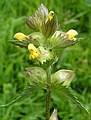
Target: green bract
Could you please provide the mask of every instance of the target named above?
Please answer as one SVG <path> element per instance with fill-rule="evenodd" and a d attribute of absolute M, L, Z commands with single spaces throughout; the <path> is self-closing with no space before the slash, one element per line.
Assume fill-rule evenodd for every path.
<path fill-rule="evenodd" d="M 43 23 L 48 15 L 48 11 L 46 7 L 42 4 L 41 4 L 37 11 L 35 12 L 33 16 L 27 17 L 26 18 L 26 23 L 30 28 L 35 30 L 40 31 Z"/>
<path fill-rule="evenodd" d="M 76 44 L 78 41 L 79 40 L 73 41 L 74 40 L 69 40 L 66 35 L 66 33 L 60 31 L 56 31 L 50 39 L 50 43 L 52 50 L 54 48 L 58 49 L 63 48 L 65 48 L 72 45 Z"/>

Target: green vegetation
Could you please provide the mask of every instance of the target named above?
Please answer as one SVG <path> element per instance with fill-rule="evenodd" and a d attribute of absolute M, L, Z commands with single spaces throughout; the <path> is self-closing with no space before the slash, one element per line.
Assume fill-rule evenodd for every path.
<path fill-rule="evenodd" d="M 25 1 L 21 0 L 17 1 L 9 0 L 11 1 L 4 0 L 0 1 L 0 105 L 5 104 L 9 102 L 18 96 L 28 84 L 28 82 L 25 76 L 24 69 L 24 68 L 28 66 L 32 66 L 32 62 L 30 61 L 29 60 L 28 55 L 26 50 L 16 47 L 9 42 L 9 41 L 13 36 L 16 32 L 22 32 L 26 34 L 32 33 L 31 32 L 31 31 L 26 25 L 24 21 L 24 17 L 32 15 L 42 2 L 49 10 L 54 10 L 58 17 L 61 29 L 66 32 L 67 31 L 72 28 L 78 31 L 80 37 L 82 37 L 82 38 L 79 42 L 79 43 L 69 48 L 66 48 L 62 56 L 62 59 L 60 59 L 61 63 L 61 65 L 59 61 L 55 66 L 56 67 L 52 70 L 55 71 L 61 68 L 65 68 L 73 70 L 76 74 L 76 76 L 71 85 L 72 87 L 76 92 L 76 94 L 85 105 L 90 112 L 91 114 L 91 48 L 90 50 L 91 44 L 90 38 L 91 36 L 91 1 L 89 0 L 68 0 L 70 1 L 64 0 L 51 0 L 47 1 L 43 0 L 36 0 L 38 1 L 28 0 Z M 40 91 L 40 92 L 37 93 L 34 91 L 31 96 L 23 101 L 18 102 L 13 105 L 6 108 L 0 108 L 0 120 L 44 120 L 45 118 L 45 97 L 46 96 L 42 97 L 44 93 Z M 72 104 L 62 97 L 60 97 L 56 94 L 52 94 L 51 113 L 53 110 L 53 108 L 57 108 L 58 112 L 59 120 L 89 120 L 91 119 L 87 114 L 82 112 L 76 107 Z M 53 99 L 54 97 L 55 101 L 54 103 Z"/>

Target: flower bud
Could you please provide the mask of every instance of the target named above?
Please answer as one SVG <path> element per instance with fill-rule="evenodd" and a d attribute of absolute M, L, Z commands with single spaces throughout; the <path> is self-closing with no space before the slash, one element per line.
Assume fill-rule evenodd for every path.
<path fill-rule="evenodd" d="M 74 72 L 70 70 L 61 70 L 57 71 L 54 75 L 53 73 L 52 80 L 53 82 L 57 81 L 59 83 L 64 83 L 61 85 L 66 86 L 68 87 L 70 84 L 72 80 L 75 76 Z"/>

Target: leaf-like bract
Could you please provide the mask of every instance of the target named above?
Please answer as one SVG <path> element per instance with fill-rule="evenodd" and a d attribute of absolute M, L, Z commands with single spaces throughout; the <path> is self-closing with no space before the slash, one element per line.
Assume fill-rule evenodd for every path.
<path fill-rule="evenodd" d="M 50 40 L 51 48 L 55 48 L 60 49 L 61 48 L 65 48 L 69 46 L 71 46 L 77 43 L 79 40 L 74 41 L 72 40 L 68 40 L 68 38 L 67 37 L 63 37 L 62 33 L 63 34 L 66 34 L 60 31 L 56 31 L 53 35 Z"/>
<path fill-rule="evenodd" d="M 27 86 L 24 90 L 20 95 L 20 97 L 19 95 L 16 99 L 12 100 L 10 103 L 4 105 L 0 105 L 0 107 L 1 107 L 4 108 L 2 107 L 7 107 L 15 103 L 20 100 L 24 99 L 28 97 L 32 94 L 32 91 L 38 88 L 36 87 L 38 86 L 34 86 L 28 85 L 30 86 Z M 38 90 L 36 90 L 36 91 L 37 91 Z"/>
<path fill-rule="evenodd" d="M 86 109 L 84 105 L 80 102 L 76 96 L 73 91 L 70 87 L 66 88 L 64 85 L 63 87 L 61 82 L 61 84 L 56 84 L 56 82 L 52 84 L 52 90 L 56 92 L 60 95 L 62 95 L 66 97 L 66 98 L 70 100 L 82 110 L 88 113 L 89 114 L 88 110 Z"/>

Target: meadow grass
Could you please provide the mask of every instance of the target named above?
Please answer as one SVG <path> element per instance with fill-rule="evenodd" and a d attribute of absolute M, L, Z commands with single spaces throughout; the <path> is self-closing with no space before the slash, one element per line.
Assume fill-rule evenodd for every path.
<path fill-rule="evenodd" d="M 42 2 L 49 10 L 54 10 L 58 17 L 60 25 L 60 29 L 64 31 L 67 31 L 72 28 L 76 29 L 78 31 L 79 35 L 82 39 L 76 45 L 66 49 L 63 53 L 62 58 L 55 66 L 55 69 L 53 70 L 63 68 L 75 70 L 76 76 L 71 85 L 72 87 L 76 92 L 76 94 L 89 110 L 91 113 L 91 57 L 91 39 L 90 41 L 91 35 L 91 4 L 90 0 L 51 0 L 46 1 L 44 0 L 36 0 L 38 1 L 29 0 L 23 1 L 25 0 L 15 0 L 17 1 L 9 0 L 10 1 L 5 0 L 1 0 L 0 3 L 0 104 L 5 104 L 9 102 L 13 99 L 17 97 L 22 90 L 28 85 L 28 81 L 25 77 L 24 68 L 30 65 L 31 67 L 31 63 L 29 60 L 28 54 L 26 50 L 19 48 L 16 47 L 9 42 L 12 38 L 15 33 L 20 31 L 26 34 L 32 33 L 31 32 L 31 31 L 26 25 L 24 19 L 25 16 L 29 16 L 32 15 Z M 23 101 L 20 101 L 14 104 L 14 105 L 7 108 L 0 109 L 0 120 L 44 120 L 45 118 L 45 97 L 43 92 L 37 93 L 34 92 L 31 96 Z M 54 107 L 58 108 L 58 112 L 59 120 L 85 120 L 89 119 L 87 114 L 82 112 L 76 107 L 69 101 L 68 101 L 60 96 L 59 96 L 54 93 L 53 95 L 52 93 L 51 112 L 52 112 Z M 55 101 L 52 101 L 54 97 Z M 61 65 L 60 63 L 61 60 Z"/>

